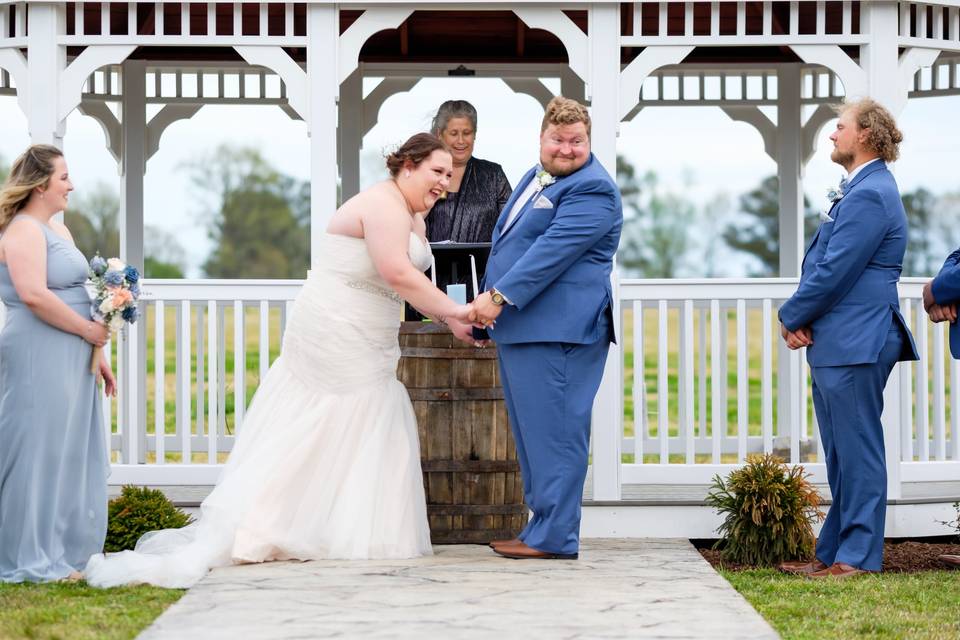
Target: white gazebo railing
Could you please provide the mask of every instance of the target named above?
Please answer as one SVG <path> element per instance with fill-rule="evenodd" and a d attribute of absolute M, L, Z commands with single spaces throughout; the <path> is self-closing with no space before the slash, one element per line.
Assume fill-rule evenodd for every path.
<path fill-rule="evenodd" d="M 625 280 L 619 283 L 622 315 L 620 345 L 624 373 L 625 411 L 620 422 L 595 425 L 594 460 L 622 460 L 617 474 L 594 474 L 596 483 L 613 477 L 619 485 L 597 493 L 625 497 L 625 487 L 647 483 L 684 485 L 707 484 L 714 474 L 728 472 L 753 452 L 776 452 L 792 463 L 803 463 L 818 483 L 826 480 L 803 353 L 785 350 L 779 335 L 776 309 L 796 288 L 796 279 L 749 279 L 741 280 Z M 245 404 L 278 352 L 287 315 L 301 283 L 297 281 L 148 281 L 144 282 L 143 320 L 139 331 L 130 331 L 122 342 L 120 363 L 139 363 L 140 389 L 126 389 L 125 400 L 105 415 L 105 427 L 114 457 L 113 483 L 176 484 L 212 484 L 243 423 Z M 920 363 L 901 363 L 891 376 L 886 395 L 885 423 L 890 499 L 900 498 L 902 482 L 960 481 L 960 364 L 949 357 L 943 324 L 930 324 L 920 302 L 923 279 L 907 279 L 901 283 L 902 308 L 921 352 Z M 597 450 L 614 444 L 618 452 Z"/>

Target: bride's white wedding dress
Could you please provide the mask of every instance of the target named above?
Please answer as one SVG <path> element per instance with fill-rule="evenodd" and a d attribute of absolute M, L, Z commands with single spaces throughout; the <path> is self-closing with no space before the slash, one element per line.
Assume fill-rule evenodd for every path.
<path fill-rule="evenodd" d="M 89 584 L 102 587 L 145 582 L 164 587 L 188 587 L 202 578 L 210 568 L 236 563 L 289 559 L 321 559 L 408 558 L 432 553 L 421 472 L 416 419 L 406 390 L 396 377 L 401 300 L 378 275 L 363 240 L 329 233 L 323 239 L 320 259 L 296 300 L 283 339 L 282 351 L 257 391 L 218 484 L 202 504 L 200 520 L 183 529 L 152 532 L 140 539 L 134 552 L 92 556 L 84 573 Z M 412 263 L 423 271 L 431 264 L 430 246 L 411 233 L 409 253 Z"/>

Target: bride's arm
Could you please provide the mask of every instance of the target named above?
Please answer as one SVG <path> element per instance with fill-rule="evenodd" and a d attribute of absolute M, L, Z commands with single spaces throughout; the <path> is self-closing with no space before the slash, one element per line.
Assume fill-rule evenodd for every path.
<path fill-rule="evenodd" d="M 384 200 L 369 208 L 373 213 L 361 216 L 367 248 L 377 270 L 386 283 L 403 298 L 426 315 L 443 322 L 449 316 L 466 322 L 470 306 L 457 304 L 433 285 L 429 279 L 411 263 L 408 255 L 411 229 L 408 214 L 402 211 L 396 211 L 395 203 Z"/>

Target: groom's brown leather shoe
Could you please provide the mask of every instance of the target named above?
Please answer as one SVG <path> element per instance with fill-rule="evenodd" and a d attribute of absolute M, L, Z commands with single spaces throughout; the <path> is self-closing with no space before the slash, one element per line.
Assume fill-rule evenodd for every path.
<path fill-rule="evenodd" d="M 840 579 L 853 577 L 869 573 L 866 571 L 844 563 L 836 563 L 825 569 L 808 574 L 807 577 L 813 579 L 833 578 Z"/>
<path fill-rule="evenodd" d="M 494 552 L 504 557 L 515 559 L 557 559 L 572 560 L 578 558 L 578 554 L 564 554 L 541 551 L 530 547 L 521 541 L 514 545 L 505 545 L 492 548 Z"/>
<path fill-rule="evenodd" d="M 826 564 L 817 559 L 810 562 L 784 562 L 778 565 L 778 569 L 783 572 L 798 575 L 808 575 L 828 568 Z"/>
<path fill-rule="evenodd" d="M 510 546 L 515 545 L 522 542 L 519 538 L 515 538 L 508 540 L 493 540 L 489 542 L 489 546 L 494 549 L 501 546 Z"/>

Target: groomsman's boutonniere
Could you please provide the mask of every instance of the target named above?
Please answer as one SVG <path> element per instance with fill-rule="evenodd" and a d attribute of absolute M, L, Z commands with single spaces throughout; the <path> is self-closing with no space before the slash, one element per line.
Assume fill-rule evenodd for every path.
<path fill-rule="evenodd" d="M 841 182 L 840 186 L 828 188 L 827 193 L 827 198 L 832 204 L 837 202 L 843 198 L 845 194 L 843 189 L 845 185 Z"/>
<path fill-rule="evenodd" d="M 537 190 L 539 191 L 556 182 L 556 177 L 552 175 L 544 169 L 540 169 L 535 176 L 535 180 L 537 184 Z"/>

